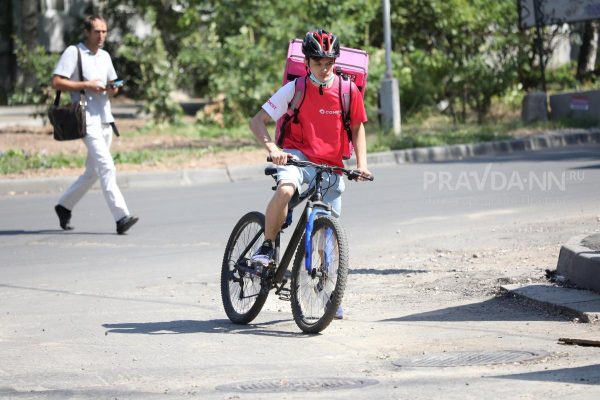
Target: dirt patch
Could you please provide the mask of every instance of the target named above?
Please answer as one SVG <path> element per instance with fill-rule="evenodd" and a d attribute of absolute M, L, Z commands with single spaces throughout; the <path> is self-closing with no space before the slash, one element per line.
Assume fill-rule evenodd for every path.
<path fill-rule="evenodd" d="M 201 156 L 187 157 L 175 157 L 166 161 L 138 164 L 117 164 L 118 171 L 158 171 L 178 169 L 191 169 L 224 168 L 229 166 L 250 165 L 264 163 L 266 152 L 259 148 L 251 148 L 255 143 L 249 132 L 248 138 L 236 140 L 225 138 L 191 138 L 182 136 L 153 134 L 129 136 L 125 132 L 143 127 L 146 121 L 140 120 L 123 119 L 117 121 L 120 131 L 125 133 L 118 137 L 114 137 L 111 149 L 113 155 L 119 152 L 131 152 L 141 150 L 164 149 L 208 149 Z M 0 151 L 10 149 L 20 150 L 28 154 L 52 155 L 65 154 L 74 154 L 85 156 L 86 148 L 82 141 L 57 142 L 53 138 L 50 126 L 38 127 L 16 126 L 0 129 Z M 2 178 L 48 177 L 77 175 L 81 173 L 81 168 L 59 168 L 52 169 L 29 170 L 19 174 L 5 175 Z"/>

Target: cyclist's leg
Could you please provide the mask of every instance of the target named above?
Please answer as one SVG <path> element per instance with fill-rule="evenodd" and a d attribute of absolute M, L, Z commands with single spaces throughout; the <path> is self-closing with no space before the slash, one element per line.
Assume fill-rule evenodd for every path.
<path fill-rule="evenodd" d="M 273 241 L 280 230 L 287 216 L 287 206 L 297 189 L 298 191 L 302 184 L 302 169 L 294 166 L 282 165 L 277 165 L 277 188 L 270 202 L 267 207 L 266 213 L 265 232 L 265 239 Z M 296 158 L 302 160 L 307 160 L 301 151 L 293 149 L 283 149 L 287 152 L 291 154 Z"/>
<path fill-rule="evenodd" d="M 342 194 L 345 189 L 345 182 L 342 176 L 333 174 L 329 176 L 329 184 L 325 183 L 323 187 L 328 189 L 324 191 L 323 201 L 331 205 L 332 207 L 332 215 L 339 218 L 341 214 L 342 210 Z"/>
<path fill-rule="evenodd" d="M 277 179 L 277 188 L 268 205 L 265 214 L 265 233 L 264 241 L 260 248 L 252 256 L 252 262 L 266 267 L 273 263 L 275 252 L 274 242 L 287 216 L 288 204 L 296 191 L 300 187 L 301 173 L 299 167 L 289 166 L 278 166 Z"/>
<path fill-rule="evenodd" d="M 266 211 L 265 240 L 269 240 L 274 241 L 276 236 L 284 222 L 287 215 L 287 207 L 296 190 L 296 185 L 293 181 L 287 180 L 280 180 L 277 185 L 277 188 L 268 205 Z"/>

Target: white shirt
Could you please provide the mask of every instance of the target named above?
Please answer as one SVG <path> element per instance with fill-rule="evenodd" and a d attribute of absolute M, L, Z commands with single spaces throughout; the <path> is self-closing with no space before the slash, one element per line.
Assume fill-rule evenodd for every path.
<path fill-rule="evenodd" d="M 288 110 L 288 104 L 291 102 L 295 92 L 295 81 L 293 80 L 283 86 L 265 103 L 264 103 L 262 107 L 269 116 L 275 121 L 279 120 Z"/>
<path fill-rule="evenodd" d="M 117 75 L 108 52 L 100 49 L 94 55 L 82 42 L 76 46 L 80 49 L 81 55 L 83 78 L 84 81 L 98 79 L 106 86 L 108 81 L 112 81 L 117 79 Z M 107 92 L 98 93 L 91 91 L 85 91 L 85 98 L 87 103 L 86 112 L 86 120 L 87 124 L 109 123 L 114 122 L 109 99 Z M 52 74 L 61 76 L 76 81 L 80 80 L 77 62 L 77 50 L 75 46 L 69 46 L 62 54 Z M 72 102 L 79 102 L 79 90 L 70 92 Z"/>

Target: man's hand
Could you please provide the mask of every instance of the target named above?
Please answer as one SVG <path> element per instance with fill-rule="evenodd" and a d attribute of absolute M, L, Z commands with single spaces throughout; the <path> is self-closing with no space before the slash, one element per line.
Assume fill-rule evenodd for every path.
<path fill-rule="evenodd" d="M 115 87 L 111 85 L 109 85 L 107 89 L 107 93 L 111 96 L 115 96 L 118 93 L 119 89 L 118 87 Z"/>
<path fill-rule="evenodd" d="M 290 159 L 293 155 L 278 149 L 269 152 L 269 156 L 274 164 L 281 165 L 286 165 L 289 157 Z"/>
<path fill-rule="evenodd" d="M 98 93 L 103 93 L 107 89 L 102 81 L 98 79 L 93 79 L 95 80 L 86 81 L 84 82 L 85 86 L 85 89 L 88 90 Z"/>
<path fill-rule="evenodd" d="M 372 173 L 366 168 L 360 167 L 355 170 L 356 171 L 360 173 L 360 174 L 357 179 L 357 181 L 366 181 L 369 180 L 364 177 L 371 177 L 372 175 Z"/>

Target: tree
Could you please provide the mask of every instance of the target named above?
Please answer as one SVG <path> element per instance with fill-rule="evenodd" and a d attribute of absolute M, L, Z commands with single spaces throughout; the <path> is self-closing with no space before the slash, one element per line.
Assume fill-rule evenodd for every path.
<path fill-rule="evenodd" d="M 417 109 L 447 102 L 449 111 L 456 121 L 465 121 L 469 109 L 474 110 L 480 122 L 488 112 L 493 97 L 501 94 L 516 81 L 517 68 L 515 57 L 520 44 L 517 35 L 517 10 L 513 0 L 501 0 L 492 2 L 484 0 L 396 0 L 391 3 L 394 52 L 400 54 L 394 69 L 403 75 L 400 84 L 403 109 Z M 381 40 L 379 27 L 371 25 L 372 40 Z M 380 23 L 376 20 L 371 23 Z"/>
<path fill-rule="evenodd" d="M 576 77 L 580 82 L 584 81 L 589 72 L 594 70 L 597 48 L 598 50 L 598 35 L 597 24 L 592 21 L 586 21 L 584 24 L 583 32 L 581 36 L 581 45 L 578 56 Z"/>

